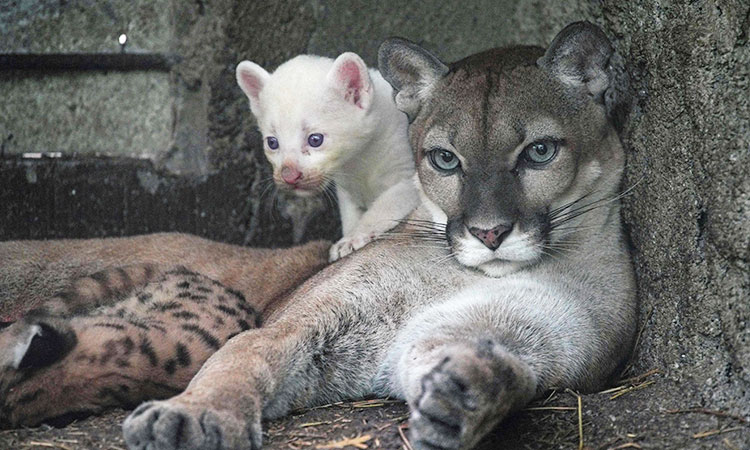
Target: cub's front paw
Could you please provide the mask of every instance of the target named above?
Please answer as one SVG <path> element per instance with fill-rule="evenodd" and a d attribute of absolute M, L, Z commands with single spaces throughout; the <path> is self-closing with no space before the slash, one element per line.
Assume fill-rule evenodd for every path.
<path fill-rule="evenodd" d="M 126 444 L 130 450 L 228 450 L 242 449 L 256 450 L 261 448 L 262 436 L 259 418 L 249 425 L 229 412 L 200 408 L 194 405 L 184 405 L 167 401 L 156 401 L 142 404 L 127 417 L 123 424 L 123 431 Z"/>
<path fill-rule="evenodd" d="M 346 236 L 341 239 L 332 246 L 329 253 L 329 261 L 333 262 L 363 247 L 376 238 L 377 234 L 375 233 L 358 233 L 351 236 Z"/>
<path fill-rule="evenodd" d="M 420 394 L 409 402 L 412 410 L 409 422 L 411 441 L 415 449 L 470 449 L 510 411 L 518 397 L 529 397 L 529 383 L 522 381 L 512 361 L 508 361 L 494 349 L 495 345 L 489 340 L 474 346 L 455 345 L 445 348 L 440 354 L 442 358 L 432 370 L 422 377 Z"/>

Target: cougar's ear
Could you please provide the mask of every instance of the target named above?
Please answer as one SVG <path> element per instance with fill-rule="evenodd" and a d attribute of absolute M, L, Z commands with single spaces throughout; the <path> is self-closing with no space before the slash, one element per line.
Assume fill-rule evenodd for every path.
<path fill-rule="evenodd" d="M 351 52 L 346 52 L 337 57 L 327 76 L 329 85 L 333 90 L 337 96 L 349 103 L 363 110 L 367 110 L 371 103 L 373 95 L 373 88 L 371 79 L 366 65 L 362 59 L 356 54 Z"/>
<path fill-rule="evenodd" d="M 395 101 L 397 108 L 408 115 L 410 122 L 414 119 L 425 101 L 438 81 L 448 72 L 449 68 L 431 53 L 412 42 L 401 38 L 389 38 L 381 44 L 378 54 L 379 69 L 383 77 L 393 86 L 395 94 Z"/>
<path fill-rule="evenodd" d="M 260 66 L 250 61 L 242 61 L 237 65 L 236 72 L 237 82 L 250 101 L 251 111 L 257 116 L 259 112 L 259 95 L 270 76 L 268 72 Z"/>
<path fill-rule="evenodd" d="M 554 39 L 543 57 L 538 60 L 537 65 L 548 70 L 566 85 L 579 87 L 584 89 L 598 102 L 603 103 L 605 93 L 611 84 L 611 77 L 609 64 L 613 51 L 612 45 L 601 29 L 589 22 L 582 21 L 570 24 L 561 31 Z"/>
<path fill-rule="evenodd" d="M 1 365 L 15 369 L 34 369 L 48 366 L 60 360 L 75 346 L 76 340 L 74 333 L 65 326 L 57 326 L 51 323 L 36 320 L 30 321 L 22 320 L 15 323 L 3 331 L 3 335 L 0 341 L 3 345 L 0 349 L 0 361 Z"/>

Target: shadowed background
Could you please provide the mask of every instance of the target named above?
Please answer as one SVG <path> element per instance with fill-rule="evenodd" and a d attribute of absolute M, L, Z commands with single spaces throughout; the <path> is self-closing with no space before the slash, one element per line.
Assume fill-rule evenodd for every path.
<path fill-rule="evenodd" d="M 660 368 L 664 408 L 701 407 L 750 417 L 750 167 L 750 5 L 745 1 L 505 1 L 353 1 L 105 0 L 0 0 L 0 239 L 119 236 L 158 231 L 183 231 L 236 244 L 275 246 L 321 237 L 334 238 L 340 233 L 334 206 L 321 201 L 299 202 L 275 198 L 260 142 L 246 99 L 234 81 L 234 66 L 242 59 L 251 59 L 269 70 L 300 52 L 333 56 L 353 50 L 374 66 L 378 44 L 387 36 L 398 35 L 416 41 L 448 62 L 480 50 L 515 43 L 546 45 L 566 23 L 586 18 L 603 28 L 625 62 L 630 85 L 629 119 L 621 125 L 629 160 L 624 187 L 635 186 L 624 200 L 624 217 L 632 242 L 639 284 L 642 331 L 629 376 Z M 750 445 L 750 432 L 741 430 L 730 437 L 739 448 Z M 117 41 L 121 34 L 128 36 L 124 46 Z"/>

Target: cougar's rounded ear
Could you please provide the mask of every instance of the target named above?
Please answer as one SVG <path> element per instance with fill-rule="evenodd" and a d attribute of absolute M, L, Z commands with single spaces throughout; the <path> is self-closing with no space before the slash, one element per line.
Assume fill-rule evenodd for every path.
<path fill-rule="evenodd" d="M 583 21 L 569 24 L 555 37 L 545 54 L 536 63 L 541 67 L 548 70 L 566 85 L 584 88 L 597 102 L 603 103 L 605 93 L 611 84 L 611 77 L 609 64 L 613 51 L 612 45 L 602 30 L 590 22 Z"/>
<path fill-rule="evenodd" d="M 259 111 L 259 95 L 270 76 L 268 72 L 260 66 L 250 61 L 242 61 L 237 65 L 236 72 L 236 76 L 238 84 L 250 101 L 251 109 L 256 116 Z"/>
<path fill-rule="evenodd" d="M 378 54 L 378 63 L 381 74 L 394 87 L 394 97 L 397 108 L 407 114 L 410 121 L 412 121 L 438 81 L 448 72 L 449 68 L 431 53 L 414 43 L 402 38 L 389 38 L 381 44 Z"/>

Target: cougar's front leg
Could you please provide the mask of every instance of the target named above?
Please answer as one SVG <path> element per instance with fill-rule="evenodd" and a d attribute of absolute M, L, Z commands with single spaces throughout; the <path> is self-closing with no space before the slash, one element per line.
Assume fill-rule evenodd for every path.
<path fill-rule="evenodd" d="M 126 442 L 131 449 L 257 449 L 261 446 L 261 418 L 272 418 L 286 414 L 290 409 L 363 395 L 369 391 L 379 355 L 372 340 L 375 333 L 363 330 L 359 321 L 348 321 L 339 314 L 327 314 L 309 306 L 306 313 L 300 310 L 285 312 L 291 320 L 275 322 L 266 327 L 246 332 L 232 339 L 208 360 L 184 392 L 166 401 L 145 403 L 138 408 L 124 421 L 123 429 Z"/>
<path fill-rule="evenodd" d="M 231 340 L 208 360 L 183 393 L 168 400 L 147 402 L 135 409 L 123 423 L 123 434 L 130 450 L 170 449 L 221 450 L 230 449 L 260 449 L 262 442 L 261 418 L 264 394 L 273 387 L 273 364 L 261 357 L 260 353 L 251 351 L 257 343 L 264 342 L 269 347 L 266 351 L 272 356 L 281 350 L 280 346 L 274 346 L 260 331 L 245 333 Z"/>
<path fill-rule="evenodd" d="M 470 449 L 497 424 L 512 412 L 521 408 L 541 392 L 553 385 L 579 387 L 586 384 L 584 347 L 596 341 L 595 336 L 586 336 L 577 322 L 583 317 L 567 310 L 554 311 L 554 305 L 543 311 L 527 305 L 528 299 L 480 298 L 469 295 L 429 310 L 412 320 L 407 328 L 400 332 L 395 348 L 400 350 L 391 357 L 396 363 L 391 377 L 393 390 L 406 398 L 411 408 L 410 427 L 411 441 L 415 449 Z"/>

